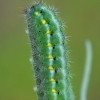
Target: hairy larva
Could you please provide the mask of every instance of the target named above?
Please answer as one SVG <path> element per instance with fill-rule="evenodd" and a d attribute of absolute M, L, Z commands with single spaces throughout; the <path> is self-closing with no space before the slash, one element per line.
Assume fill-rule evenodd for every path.
<path fill-rule="evenodd" d="M 67 67 L 67 66 L 66 47 L 64 43 L 65 37 L 63 33 L 62 32 L 62 26 L 61 22 L 57 19 L 57 17 L 54 11 L 50 8 L 41 3 L 37 3 L 31 7 L 26 9 L 25 13 L 26 21 L 28 28 L 28 34 L 32 51 L 33 65 L 35 76 L 36 83 L 37 89 L 36 93 L 37 91 L 38 100 L 74 100 L 73 97 L 69 79 L 69 73 Z"/>

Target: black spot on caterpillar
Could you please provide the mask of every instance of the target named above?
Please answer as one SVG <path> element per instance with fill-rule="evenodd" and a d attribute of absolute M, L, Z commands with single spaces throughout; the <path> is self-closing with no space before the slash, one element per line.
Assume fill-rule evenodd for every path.
<path fill-rule="evenodd" d="M 65 40 L 64 36 L 62 29 L 62 25 L 54 11 L 50 8 L 40 3 L 38 3 L 29 8 L 27 8 L 25 12 L 26 20 L 28 28 L 28 34 L 32 51 L 33 65 L 34 70 L 37 89 L 38 100 L 74 100 L 72 96 L 72 90 L 70 85 L 69 74 L 67 67 L 68 59 L 65 54 L 66 54 L 66 47 L 64 44 L 64 40 Z"/>

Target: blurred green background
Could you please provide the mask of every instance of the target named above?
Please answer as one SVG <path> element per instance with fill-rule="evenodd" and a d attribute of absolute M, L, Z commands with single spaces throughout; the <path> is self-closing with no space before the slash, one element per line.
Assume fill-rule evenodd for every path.
<path fill-rule="evenodd" d="M 35 83 L 32 68 L 30 63 L 29 60 L 31 54 L 30 52 L 30 48 L 28 38 L 25 32 L 26 28 L 25 18 L 22 14 L 24 13 L 24 9 L 28 7 L 30 5 L 32 5 L 33 0 L 0 0 L 0 100 L 36 100 L 36 95 L 34 91 L 33 90 L 34 85 L 35 87 Z M 72 82 L 74 91 L 76 98 L 76 100 L 79 100 L 80 90 L 81 83 L 83 75 L 83 71 L 85 62 L 85 45 L 84 43 L 86 39 L 89 39 L 92 43 L 93 50 L 93 54 L 92 71 L 89 85 L 88 94 L 87 100 L 100 100 L 100 60 L 99 62 L 100 56 L 100 0 L 44 0 L 48 6 L 49 5 L 53 6 L 59 10 L 56 11 L 60 12 L 60 17 L 65 21 L 67 26 L 66 30 L 66 34 L 72 37 L 68 38 L 70 39 L 69 46 L 69 50 L 71 50 L 70 55 L 71 61 L 75 63 L 71 63 L 71 73 L 74 74 L 73 77 Z"/>

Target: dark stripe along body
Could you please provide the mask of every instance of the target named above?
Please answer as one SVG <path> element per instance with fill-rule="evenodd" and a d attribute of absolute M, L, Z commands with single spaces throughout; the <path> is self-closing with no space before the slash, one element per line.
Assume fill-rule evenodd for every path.
<path fill-rule="evenodd" d="M 35 5 L 27 9 L 25 13 L 26 17 L 26 21 L 28 26 L 29 36 L 31 46 L 32 50 L 32 55 L 34 62 L 33 64 L 35 76 L 36 81 L 37 89 L 38 100 L 74 100 L 72 99 L 71 98 L 71 88 L 69 80 L 67 66 L 66 49 L 64 43 L 64 35 L 62 32 L 62 25 L 58 19 L 57 18 L 55 13 L 52 9 L 47 7 L 42 4 L 38 3 L 40 4 L 35 4 Z"/>

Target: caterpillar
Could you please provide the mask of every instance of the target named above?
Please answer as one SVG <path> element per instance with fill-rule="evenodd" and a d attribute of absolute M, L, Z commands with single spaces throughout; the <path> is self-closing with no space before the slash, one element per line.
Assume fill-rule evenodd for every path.
<path fill-rule="evenodd" d="M 30 7 L 25 10 L 25 16 L 28 29 L 28 35 L 31 47 L 33 63 L 34 74 L 36 82 L 37 92 L 36 90 L 37 94 L 38 100 L 74 100 L 74 98 L 72 88 L 70 84 L 69 73 L 67 63 L 68 63 L 68 59 L 66 55 L 67 50 L 65 44 L 65 36 L 63 32 L 62 25 L 61 21 L 58 19 L 55 11 L 49 7 L 48 7 L 42 3 L 38 3 Z"/>

